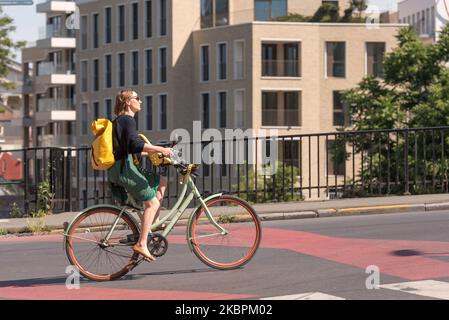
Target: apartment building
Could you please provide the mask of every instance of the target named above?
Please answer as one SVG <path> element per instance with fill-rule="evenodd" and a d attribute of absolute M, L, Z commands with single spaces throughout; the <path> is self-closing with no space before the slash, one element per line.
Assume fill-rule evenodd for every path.
<path fill-rule="evenodd" d="M 449 2 L 446 0 L 404 0 L 398 3 L 398 13 L 399 23 L 407 24 L 413 27 L 423 41 L 431 43 L 437 41 L 439 36 L 440 30 L 446 25 L 449 20 Z"/>
<path fill-rule="evenodd" d="M 39 39 L 31 46 L 22 50 L 22 59 L 24 84 L 23 89 L 24 111 L 25 116 L 22 124 L 26 130 L 31 131 L 31 139 L 25 142 L 25 146 L 37 146 L 46 147 L 50 146 L 59 147 L 75 146 L 76 133 L 75 128 L 76 115 L 75 104 L 75 60 L 76 38 L 75 30 L 70 28 L 67 20 L 77 9 L 74 1 L 48 1 L 37 4 L 36 11 L 46 15 L 46 25 L 39 29 Z"/>
<path fill-rule="evenodd" d="M 208 128 L 277 129 L 280 135 L 330 132 L 349 124 L 348 113 L 340 98 L 340 92 L 354 86 L 366 75 L 381 76 L 383 55 L 395 47 L 397 30 L 404 24 L 382 24 L 374 28 L 365 24 L 272 22 L 272 18 L 293 13 L 312 15 L 321 4 L 328 1 L 308 0 L 160 0 L 116 1 L 104 0 L 94 1 L 76 1 L 80 11 L 80 32 L 77 40 L 76 71 L 77 120 L 77 145 L 89 145 L 92 140 L 90 124 L 93 119 L 105 116 L 113 120 L 114 97 L 119 89 L 130 87 L 135 89 L 143 100 L 142 110 L 136 117 L 139 130 L 153 141 L 168 139 L 172 130 L 181 128 L 193 133 L 193 121 L 201 121 L 202 129 Z M 298 163 L 299 141 L 292 141 L 280 146 L 279 152 L 294 163 Z M 314 161 L 311 170 L 325 172 L 325 161 Z M 349 1 L 331 1 L 339 4 L 342 13 Z M 302 151 L 307 155 L 308 147 L 304 144 Z M 305 181 L 310 174 L 303 170 Z M 310 153 L 316 154 L 316 146 Z M 209 174 L 209 168 L 203 172 Z"/>

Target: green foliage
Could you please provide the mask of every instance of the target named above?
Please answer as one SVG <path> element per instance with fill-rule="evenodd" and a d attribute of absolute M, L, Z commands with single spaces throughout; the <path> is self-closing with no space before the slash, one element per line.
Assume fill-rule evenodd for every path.
<path fill-rule="evenodd" d="M 322 4 L 316 11 L 313 16 L 304 16 L 300 14 L 296 13 L 290 13 L 286 16 L 276 17 L 272 19 L 272 21 L 291 22 L 305 22 L 328 23 L 364 23 L 365 19 L 362 17 L 363 13 L 367 8 L 366 0 L 352 0 L 349 8 L 346 9 L 343 16 L 340 16 L 340 11 L 338 6 L 334 4 L 326 3 Z M 357 12 L 357 15 L 354 13 Z"/>
<path fill-rule="evenodd" d="M 23 217 L 23 213 L 19 207 L 18 206 L 16 202 L 14 202 L 9 206 L 11 206 L 10 217 L 13 218 L 21 218 Z"/>
<path fill-rule="evenodd" d="M 2 8 L 0 6 L 0 86 L 1 86 L 7 89 L 15 89 L 15 83 L 3 79 L 9 74 L 8 63 L 9 63 L 8 59 L 17 57 L 14 50 L 24 47 L 25 43 L 24 41 L 14 42 L 10 37 L 10 33 L 15 31 L 16 28 L 13 24 L 13 19 L 8 16 L 3 14 Z"/>
<path fill-rule="evenodd" d="M 44 182 L 39 183 L 37 193 L 37 203 L 36 207 L 38 212 L 41 211 L 46 212 L 47 214 L 51 212 L 52 208 L 52 201 L 54 197 L 55 193 L 51 193 L 51 188 L 50 184 L 48 180 L 42 181 Z"/>
<path fill-rule="evenodd" d="M 278 202 L 295 201 L 302 201 L 305 199 L 295 189 L 292 194 L 291 186 L 293 185 L 294 189 L 297 188 L 298 172 L 298 168 L 280 162 L 276 162 L 276 170 L 274 175 L 270 175 L 271 169 L 268 165 L 265 169 L 266 175 L 264 176 L 261 168 L 258 168 L 257 177 L 253 168 L 249 169 L 248 176 L 244 171 L 239 180 L 239 184 L 232 185 L 232 191 L 240 193 L 240 197 L 251 203 L 258 203 L 278 201 Z M 247 188 L 247 180 L 248 182 L 248 191 Z"/>
<path fill-rule="evenodd" d="M 8 234 L 7 230 L 0 228 L 0 236 L 7 235 Z"/>
<path fill-rule="evenodd" d="M 50 232 L 51 230 L 45 223 L 44 218 L 40 217 L 39 218 L 29 219 L 26 227 L 25 232 L 37 233 Z"/>
<path fill-rule="evenodd" d="M 412 28 L 402 28 L 397 35 L 398 47 L 385 56 L 384 63 L 384 79 L 366 77 L 354 88 L 344 92 L 343 99 L 349 109 L 353 124 L 352 130 L 391 129 L 401 129 L 445 126 L 449 126 L 449 70 L 447 66 L 449 59 L 449 27 L 447 26 L 442 30 L 440 40 L 434 44 L 423 44 Z M 361 134 L 354 140 L 357 152 L 364 151 L 364 171 L 359 171 L 359 182 L 363 182 L 366 191 L 372 189 L 377 190 L 381 193 L 395 193 L 407 191 L 405 182 L 407 173 L 409 181 L 408 191 L 415 194 L 430 192 L 439 192 L 447 190 L 447 179 L 449 164 L 445 159 L 449 159 L 449 141 L 447 132 L 433 131 L 422 131 L 418 132 L 405 130 L 387 135 L 378 133 Z M 391 175 L 389 180 L 387 174 Z"/>

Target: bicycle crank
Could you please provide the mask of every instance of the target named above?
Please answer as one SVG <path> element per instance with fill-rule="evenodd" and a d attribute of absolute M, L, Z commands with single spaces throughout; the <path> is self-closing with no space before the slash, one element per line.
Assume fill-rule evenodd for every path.
<path fill-rule="evenodd" d="M 157 233 L 153 233 L 148 235 L 148 248 L 151 254 L 156 257 L 160 257 L 164 255 L 166 252 L 168 248 L 168 243 L 167 239 L 163 236 Z"/>

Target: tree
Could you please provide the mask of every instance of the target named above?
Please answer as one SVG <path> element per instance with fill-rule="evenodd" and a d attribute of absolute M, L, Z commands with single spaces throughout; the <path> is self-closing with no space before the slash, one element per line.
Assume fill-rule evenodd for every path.
<path fill-rule="evenodd" d="M 358 13 L 358 18 L 361 19 L 364 11 L 368 8 L 367 1 L 368 0 L 351 0 L 350 7 L 352 10 L 352 11 L 356 10 Z"/>
<path fill-rule="evenodd" d="M 348 8 L 344 10 L 344 15 L 340 16 L 339 6 L 335 4 L 329 3 L 325 3 L 320 6 L 314 14 L 313 16 L 305 16 L 295 13 L 290 13 L 286 16 L 282 16 L 273 18 L 272 21 L 293 22 L 303 22 L 334 23 L 357 23 L 364 22 L 362 16 L 367 7 L 365 0 L 353 0 Z M 358 12 L 358 16 L 354 18 L 354 13 L 356 11 Z"/>
<path fill-rule="evenodd" d="M 8 65 L 9 62 L 8 59 L 17 57 L 13 50 L 22 48 L 26 43 L 23 41 L 14 42 L 10 37 L 10 33 L 16 29 L 13 23 L 13 19 L 3 13 L 1 6 L 0 7 L 0 86 L 1 86 L 7 89 L 14 89 L 16 84 L 5 79 L 9 72 Z"/>
<path fill-rule="evenodd" d="M 402 28 L 397 35 L 398 47 L 384 58 L 384 79 L 367 76 L 354 88 L 343 93 L 343 99 L 349 110 L 354 130 L 391 129 L 404 129 L 443 126 L 449 126 L 449 69 L 447 65 L 449 58 L 449 25 L 441 31 L 439 41 L 434 44 L 423 44 L 412 28 Z M 429 132 L 423 131 L 418 132 L 405 130 L 401 134 L 397 133 L 393 140 L 389 135 L 378 133 L 367 135 L 359 135 L 355 142 L 356 151 L 360 152 L 369 150 L 365 160 L 372 168 L 371 173 L 360 173 L 360 178 L 369 181 L 379 179 L 374 174 L 378 172 L 389 172 L 397 174 L 401 182 L 404 178 L 408 167 L 413 168 L 415 180 L 424 181 L 424 189 L 426 185 L 425 181 L 435 181 L 436 176 L 441 176 L 441 183 L 432 183 L 433 190 L 447 188 L 447 173 L 449 154 L 449 141 L 444 132 L 436 131 Z M 414 184 L 412 192 L 421 192 L 423 185 Z M 373 136 L 380 146 L 372 146 Z M 417 145 L 422 146 L 417 159 Z"/>

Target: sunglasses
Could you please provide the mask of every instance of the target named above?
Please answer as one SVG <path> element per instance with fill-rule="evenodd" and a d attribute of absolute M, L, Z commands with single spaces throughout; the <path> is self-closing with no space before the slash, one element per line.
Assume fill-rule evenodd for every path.
<path fill-rule="evenodd" d="M 142 101 L 140 97 L 138 96 L 134 97 L 129 98 L 132 99 L 130 100 L 134 99 L 139 102 L 141 102 Z"/>

